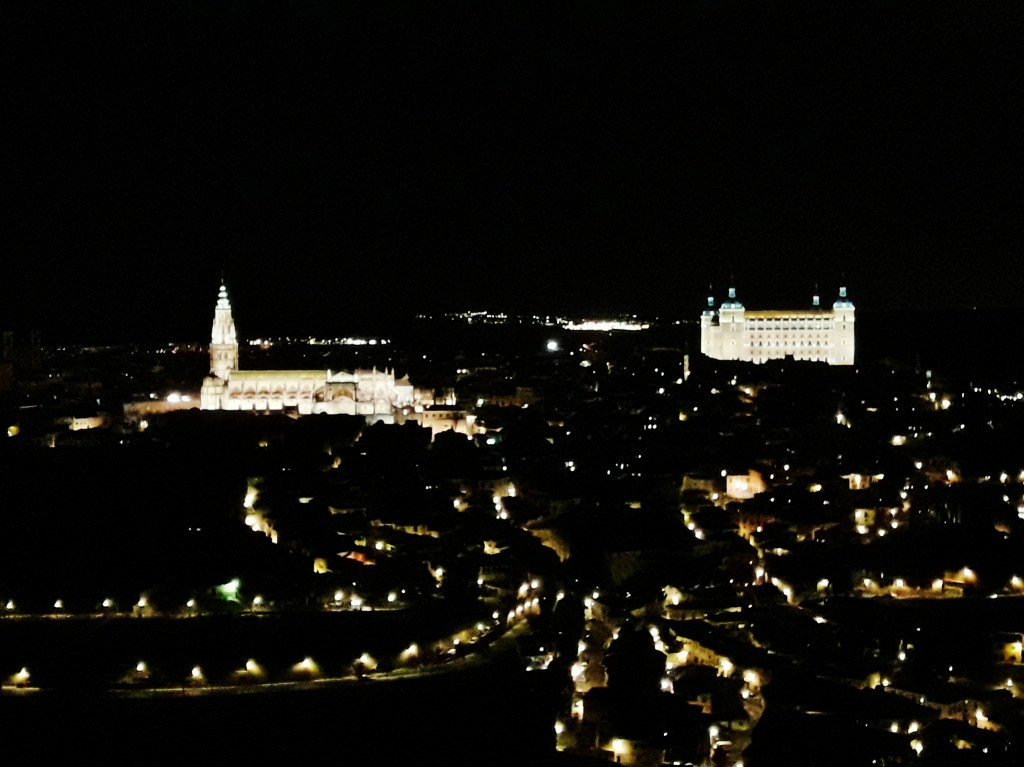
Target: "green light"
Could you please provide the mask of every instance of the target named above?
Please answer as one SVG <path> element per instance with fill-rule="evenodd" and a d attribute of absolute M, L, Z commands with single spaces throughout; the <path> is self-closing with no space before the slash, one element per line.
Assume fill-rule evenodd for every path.
<path fill-rule="evenodd" d="M 236 578 L 224 584 L 216 586 L 216 590 L 221 597 L 229 601 L 238 601 L 238 591 L 240 587 L 240 580 Z"/>

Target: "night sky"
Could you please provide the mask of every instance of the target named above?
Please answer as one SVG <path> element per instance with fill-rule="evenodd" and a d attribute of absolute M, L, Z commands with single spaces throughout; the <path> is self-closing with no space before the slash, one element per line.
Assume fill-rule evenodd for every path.
<path fill-rule="evenodd" d="M 851 2 L 482 3 L 206 2 L 9 3 L 0 14 L 0 54 L 4 99 L 1 325 L 107 339 L 146 335 L 200 339 L 207 334 L 222 270 L 246 333 L 341 332 L 354 317 L 471 308 L 587 313 L 617 311 L 694 317 L 711 282 L 721 296 L 732 275 L 748 307 L 804 306 L 817 283 L 828 298 L 843 279 L 859 308 L 1022 307 L 1024 6 L 1011 2 Z"/>

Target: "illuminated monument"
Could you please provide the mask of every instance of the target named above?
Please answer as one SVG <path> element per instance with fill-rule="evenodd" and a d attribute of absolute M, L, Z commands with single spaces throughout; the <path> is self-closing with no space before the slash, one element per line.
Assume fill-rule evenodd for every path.
<path fill-rule="evenodd" d="M 701 317 L 701 353 L 716 359 L 763 363 L 771 360 L 789 358 L 796 360 L 824 362 L 830 365 L 854 365 L 854 339 L 855 307 L 848 298 L 845 287 L 839 288 L 839 296 L 830 309 L 821 308 L 819 296 L 814 296 L 810 309 L 749 311 L 737 300 L 735 288 L 730 287 L 726 301 L 715 311 L 714 296 L 708 297 L 708 305 Z"/>
<path fill-rule="evenodd" d="M 396 379 L 393 371 L 359 370 L 352 372 L 334 372 L 327 370 L 240 370 L 238 362 L 238 343 L 227 289 L 222 283 L 215 310 L 210 347 L 211 375 L 204 379 L 201 390 L 200 407 L 204 410 L 218 410 L 290 413 L 304 415 L 323 413 L 361 415 L 369 420 L 393 422 L 395 413 L 414 410 L 419 404 L 415 389 L 406 377 Z"/>
<path fill-rule="evenodd" d="M 222 283 L 220 289 L 216 306 L 210 347 L 211 371 L 214 376 L 222 380 L 227 380 L 231 371 L 237 368 L 238 358 L 238 346 L 235 327 L 226 288 Z"/>

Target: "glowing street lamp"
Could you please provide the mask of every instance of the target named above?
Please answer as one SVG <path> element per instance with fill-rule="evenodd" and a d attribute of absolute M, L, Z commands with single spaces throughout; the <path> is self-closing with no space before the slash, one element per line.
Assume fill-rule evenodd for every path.
<path fill-rule="evenodd" d="M 373 671 L 377 666 L 377 660 L 367 653 L 365 652 L 359 656 L 358 661 L 366 670 Z"/>

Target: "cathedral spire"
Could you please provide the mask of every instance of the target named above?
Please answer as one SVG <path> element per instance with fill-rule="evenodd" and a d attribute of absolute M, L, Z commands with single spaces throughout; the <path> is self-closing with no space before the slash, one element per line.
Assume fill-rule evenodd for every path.
<path fill-rule="evenodd" d="M 226 286 L 222 278 L 218 295 L 217 308 L 220 309 L 226 309 L 230 311 L 231 307 L 228 297 Z"/>
<path fill-rule="evenodd" d="M 211 335 L 210 354 L 212 374 L 223 380 L 228 380 L 231 371 L 237 369 L 238 353 L 238 346 L 235 327 L 226 287 L 222 279 L 218 295 Z"/>

